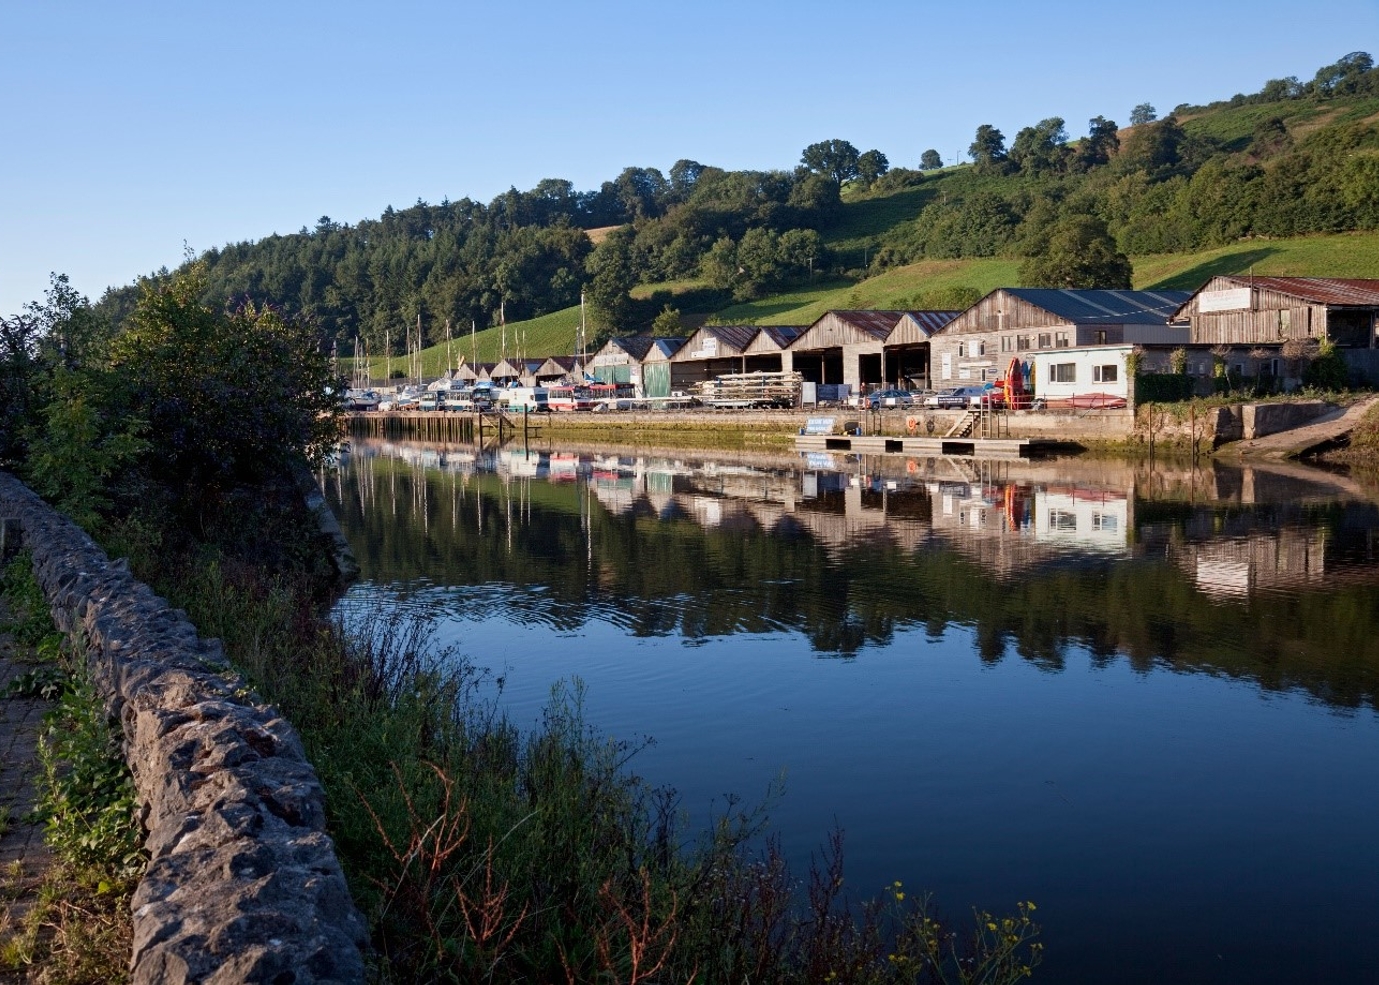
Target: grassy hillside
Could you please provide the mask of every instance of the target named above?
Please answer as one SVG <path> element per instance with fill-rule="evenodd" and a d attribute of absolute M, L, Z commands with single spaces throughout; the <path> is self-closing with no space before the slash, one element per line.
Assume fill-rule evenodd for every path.
<path fill-rule="evenodd" d="M 714 313 L 720 322 L 741 324 L 808 325 L 829 310 L 865 308 L 908 309 L 919 294 L 954 287 L 974 287 L 983 294 L 1000 287 L 1017 286 L 1018 259 L 989 258 L 985 259 L 927 261 L 892 270 L 859 282 L 835 279 L 749 303 L 734 305 Z M 1140 289 L 1196 289 L 1213 275 L 1255 272 L 1259 275 L 1321 276 L 1347 278 L 1379 278 L 1379 233 L 1354 233 L 1267 241 L 1255 240 L 1193 254 L 1168 254 L 1134 258 L 1135 286 Z M 574 352 L 580 317 L 578 306 L 507 327 L 507 356 L 517 356 L 519 341 L 530 357 Z M 423 351 L 423 374 L 437 376 L 454 360 L 492 362 L 500 358 L 502 331 L 496 328 L 457 338 L 448 351 L 444 345 Z M 648 296 L 655 291 L 690 294 L 700 285 L 688 282 L 639 289 L 638 294 Z M 383 376 L 384 360 L 372 360 L 375 377 Z M 405 369 L 405 360 L 393 358 L 393 369 Z"/>

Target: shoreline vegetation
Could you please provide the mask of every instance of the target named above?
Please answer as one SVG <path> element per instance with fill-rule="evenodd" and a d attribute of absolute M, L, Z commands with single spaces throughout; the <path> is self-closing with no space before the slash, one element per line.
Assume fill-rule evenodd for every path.
<path fill-rule="evenodd" d="M 292 476 L 321 465 L 344 431 L 330 367 L 308 328 L 252 303 L 224 312 L 202 302 L 202 276 L 196 268 L 163 284 L 148 284 L 136 310 L 118 334 L 58 277 L 46 308 L 5 325 L 15 346 L 0 351 L 6 427 L 0 429 L 0 462 L 87 530 L 99 545 L 190 618 L 202 636 L 220 638 L 233 665 L 293 724 L 325 790 L 329 829 L 360 910 L 370 921 L 376 981 L 803 983 L 1014 982 L 1030 975 L 1043 953 L 1032 903 L 1006 900 L 1009 910 L 940 916 L 927 895 L 894 883 L 874 898 L 844 882 L 844 833 L 819 832 L 822 846 L 809 873 L 793 874 L 765 830 L 766 809 L 732 801 L 706 831 L 685 832 L 674 792 L 650 787 L 631 770 L 636 747 L 605 735 L 585 719 L 579 681 L 557 683 L 540 726 L 519 732 L 483 694 L 501 683 L 458 653 L 433 648 L 425 625 L 395 611 L 328 616 L 340 590 L 332 549 Z M 83 793 L 100 801 L 109 784 L 71 771 Z M 120 833 L 142 835 L 127 809 Z"/>

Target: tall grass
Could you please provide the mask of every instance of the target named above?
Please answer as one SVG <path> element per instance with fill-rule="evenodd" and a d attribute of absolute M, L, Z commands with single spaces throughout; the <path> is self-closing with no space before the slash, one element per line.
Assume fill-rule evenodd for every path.
<path fill-rule="evenodd" d="M 973 981 L 971 969 L 984 968 L 982 981 L 1015 981 L 1038 962 L 1037 930 L 1024 908 L 999 921 L 983 918 L 961 937 L 936 920 L 925 900 L 892 893 L 884 900 L 859 905 L 842 894 L 842 836 L 836 834 L 815 872 L 797 882 L 774 844 L 758 845 L 762 814 L 732 806 L 706 832 L 684 834 L 674 792 L 650 787 L 630 769 L 638 747 L 605 736 L 585 721 L 580 683 L 558 683 L 538 727 L 523 733 L 498 712 L 494 699 L 502 685 L 455 652 L 433 648 L 426 622 L 397 612 L 354 610 L 328 624 L 315 617 L 312 587 L 286 574 L 268 578 L 250 567 L 171 555 L 135 523 L 122 542 L 136 570 L 187 612 L 204 633 L 221 636 L 232 659 L 297 727 L 325 788 L 331 828 L 357 900 L 371 920 L 381 982 L 652 982 L 736 983 Z M 1010 928 L 990 940 L 986 925 Z"/>

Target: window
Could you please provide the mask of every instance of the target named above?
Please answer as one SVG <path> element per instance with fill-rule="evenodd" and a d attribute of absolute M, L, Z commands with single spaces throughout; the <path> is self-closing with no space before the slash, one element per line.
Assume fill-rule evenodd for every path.
<path fill-rule="evenodd" d="M 1107 330 L 1102 330 L 1097 330 L 1094 334 L 1094 344 L 1101 345 L 1107 344 L 1108 338 Z"/>
<path fill-rule="evenodd" d="M 977 342 L 977 348 L 976 355 L 980 356 L 985 355 L 986 349 L 986 344 L 984 340 Z"/>
<path fill-rule="evenodd" d="M 1001 352 L 1009 352 L 1014 351 L 1014 338 L 1010 336 L 1001 336 Z"/>
<path fill-rule="evenodd" d="M 1038 338 L 1038 348 L 1043 349 L 1048 348 L 1052 346 L 1052 337 L 1051 333 L 1039 333 Z"/>
<path fill-rule="evenodd" d="M 1031 348 L 1031 336 L 1027 335 L 1016 336 L 1016 345 L 1017 351 L 1023 351 Z"/>
<path fill-rule="evenodd" d="M 1066 348 L 1070 346 L 1070 336 L 1068 332 L 1064 331 L 1055 333 L 1055 348 Z"/>
<path fill-rule="evenodd" d="M 1064 363 L 1060 364 L 1051 364 L 1049 368 L 1050 369 L 1049 380 L 1052 383 L 1072 383 L 1076 382 L 1076 368 L 1074 363 Z"/>
<path fill-rule="evenodd" d="M 958 341 L 956 349 L 956 354 L 958 358 L 963 358 L 965 354 L 964 342 Z"/>
<path fill-rule="evenodd" d="M 1119 530 L 1119 522 L 1118 517 L 1112 514 L 1105 514 L 1097 512 L 1093 512 L 1091 518 L 1092 528 L 1094 531 L 1111 532 L 1115 532 Z"/>
<path fill-rule="evenodd" d="M 1118 376 L 1118 366 L 1114 364 L 1100 365 L 1093 367 L 1093 381 L 1103 383 L 1117 382 Z"/>
<path fill-rule="evenodd" d="M 1049 526 L 1052 531 L 1077 531 L 1077 520 L 1074 512 L 1052 508 L 1049 512 Z"/>

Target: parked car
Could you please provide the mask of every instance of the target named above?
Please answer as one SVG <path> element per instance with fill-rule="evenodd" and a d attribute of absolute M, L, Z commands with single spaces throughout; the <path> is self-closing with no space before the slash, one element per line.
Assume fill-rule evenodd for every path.
<path fill-rule="evenodd" d="M 974 399 L 979 400 L 983 388 L 976 386 L 958 386 L 941 389 L 925 399 L 924 406 L 932 408 L 946 409 L 963 408 L 974 405 Z"/>
<path fill-rule="evenodd" d="M 868 405 L 871 410 L 878 410 L 885 407 L 893 407 L 908 408 L 913 406 L 914 401 L 912 395 L 906 390 L 892 388 L 875 391 L 867 397 Z"/>

